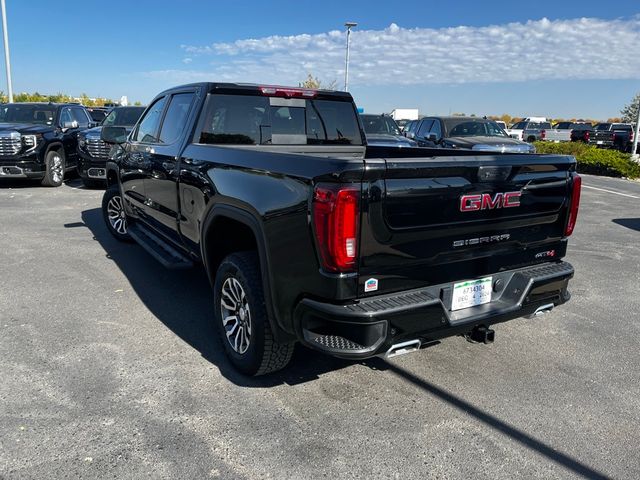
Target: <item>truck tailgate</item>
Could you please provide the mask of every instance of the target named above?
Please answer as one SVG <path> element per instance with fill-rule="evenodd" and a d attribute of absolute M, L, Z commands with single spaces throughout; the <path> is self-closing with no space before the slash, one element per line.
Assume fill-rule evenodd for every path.
<path fill-rule="evenodd" d="M 362 296 L 425 286 L 443 282 L 473 279 L 499 271 L 561 258 L 567 248 L 563 235 L 568 210 L 570 173 L 575 169 L 574 157 L 545 155 L 494 155 L 451 157 L 366 159 L 368 176 L 363 183 L 363 197 L 367 201 L 362 213 L 359 272 L 359 291 Z"/>

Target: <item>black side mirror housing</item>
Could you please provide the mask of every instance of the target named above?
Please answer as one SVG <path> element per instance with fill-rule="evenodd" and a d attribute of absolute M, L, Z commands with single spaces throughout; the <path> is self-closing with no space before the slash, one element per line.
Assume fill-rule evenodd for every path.
<path fill-rule="evenodd" d="M 127 138 L 127 132 L 125 127 L 111 126 L 104 126 L 101 131 L 101 140 L 108 144 L 122 144 L 126 142 Z"/>
<path fill-rule="evenodd" d="M 434 133 L 429 133 L 427 137 L 427 140 L 434 142 L 434 143 L 438 141 L 438 138 L 436 134 Z"/>

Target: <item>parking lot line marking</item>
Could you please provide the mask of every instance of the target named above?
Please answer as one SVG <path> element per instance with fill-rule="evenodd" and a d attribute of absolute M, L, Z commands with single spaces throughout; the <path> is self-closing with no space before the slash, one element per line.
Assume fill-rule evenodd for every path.
<path fill-rule="evenodd" d="M 583 184 L 582 186 L 585 188 L 589 188 L 595 190 L 618 195 L 622 196 L 636 199 L 640 199 L 640 197 L 611 190 L 595 187 Z"/>

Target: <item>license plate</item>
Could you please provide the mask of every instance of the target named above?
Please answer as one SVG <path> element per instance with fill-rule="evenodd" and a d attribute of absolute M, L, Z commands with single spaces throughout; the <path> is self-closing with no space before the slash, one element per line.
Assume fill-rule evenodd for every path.
<path fill-rule="evenodd" d="M 602 145 L 604 142 L 600 140 L 598 141 L 597 142 L 598 145 Z"/>
<path fill-rule="evenodd" d="M 485 278 L 457 283 L 454 284 L 453 289 L 452 303 L 451 310 L 453 311 L 471 307 L 488 303 L 491 301 L 492 283 L 492 277 L 485 277 Z"/>

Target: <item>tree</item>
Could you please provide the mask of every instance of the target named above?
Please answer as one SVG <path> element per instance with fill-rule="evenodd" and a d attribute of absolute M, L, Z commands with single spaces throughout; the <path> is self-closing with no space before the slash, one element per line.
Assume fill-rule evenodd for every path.
<path fill-rule="evenodd" d="M 313 89 L 318 89 L 335 90 L 337 82 L 334 80 L 327 84 L 323 82 L 319 79 L 315 77 L 309 72 L 307 78 L 303 82 L 299 82 L 299 87 Z"/>
<path fill-rule="evenodd" d="M 640 93 L 636 94 L 631 103 L 624 107 L 620 112 L 623 120 L 626 123 L 635 123 L 637 119 L 638 115 L 638 106 L 640 102 Z"/>

